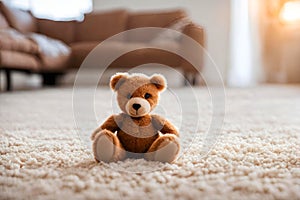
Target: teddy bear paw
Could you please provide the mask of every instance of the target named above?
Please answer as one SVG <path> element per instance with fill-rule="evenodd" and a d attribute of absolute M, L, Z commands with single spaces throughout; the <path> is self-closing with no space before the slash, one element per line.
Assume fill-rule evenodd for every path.
<path fill-rule="evenodd" d="M 109 162 L 113 160 L 114 155 L 114 151 L 115 147 L 113 143 L 109 138 L 109 137 L 104 134 L 100 134 L 99 136 L 95 138 L 93 146 L 94 146 L 94 155 L 96 160 L 99 161 Z"/>
<path fill-rule="evenodd" d="M 162 142 L 158 148 L 154 155 L 154 159 L 155 161 L 166 162 L 170 163 L 175 160 L 179 151 L 179 144 L 176 142 L 171 142 L 165 141 L 167 142 Z"/>
<path fill-rule="evenodd" d="M 176 158 L 179 153 L 180 149 L 180 144 L 178 139 L 177 136 L 170 134 L 165 134 L 156 140 L 152 145 L 148 151 L 145 156 L 146 159 L 149 160 L 155 161 L 172 163 Z"/>

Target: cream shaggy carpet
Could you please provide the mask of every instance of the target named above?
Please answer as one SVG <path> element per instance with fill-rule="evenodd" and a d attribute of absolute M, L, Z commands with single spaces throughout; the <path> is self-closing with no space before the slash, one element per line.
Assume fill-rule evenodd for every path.
<path fill-rule="evenodd" d="M 273 86 L 269 85 L 250 89 L 226 89 L 226 116 L 219 142 L 205 158 L 198 157 L 200 153 L 199 141 L 194 141 L 190 146 L 174 164 L 164 164 L 139 160 L 127 160 L 123 162 L 109 164 L 95 163 L 91 155 L 90 151 L 82 141 L 83 136 L 77 135 L 72 112 L 72 88 L 49 89 L 0 94 L 0 150 L 1 154 L 0 171 L 1 199 L 300 199 L 300 86 Z M 205 88 L 195 89 L 199 95 L 199 107 L 201 111 L 198 132 L 200 136 L 210 124 L 210 98 Z M 97 100 L 98 115 L 100 122 L 111 113 L 107 101 L 112 93 L 107 89 L 101 89 L 106 96 Z M 190 124 L 182 124 L 182 130 L 186 130 L 184 144 L 191 142 L 192 134 Z M 191 103 L 188 98 L 190 94 L 184 89 L 176 89 L 176 93 L 186 96 L 186 103 Z M 148 167 L 155 169 L 151 172 L 141 172 Z M 191 109 L 189 117 L 192 121 L 195 114 Z M 170 121 L 176 121 L 176 116 L 170 115 Z M 161 98 L 168 101 L 168 94 Z"/>

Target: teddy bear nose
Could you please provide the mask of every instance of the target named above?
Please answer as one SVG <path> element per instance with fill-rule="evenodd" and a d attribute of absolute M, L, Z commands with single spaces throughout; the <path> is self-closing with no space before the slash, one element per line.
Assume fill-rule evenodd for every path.
<path fill-rule="evenodd" d="M 136 110 L 138 110 L 141 106 L 142 105 L 138 104 L 135 103 L 131 106 Z"/>

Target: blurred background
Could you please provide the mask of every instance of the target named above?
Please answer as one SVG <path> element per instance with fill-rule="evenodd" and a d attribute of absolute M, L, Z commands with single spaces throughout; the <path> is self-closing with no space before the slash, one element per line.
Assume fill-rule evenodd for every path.
<path fill-rule="evenodd" d="M 76 23 L 82 23 L 86 21 L 92 21 L 92 18 L 86 18 L 92 13 L 107 13 L 121 9 L 131 13 L 162 13 L 177 10 L 185 11 L 187 18 L 202 29 L 201 42 L 210 56 L 203 56 L 201 70 L 207 82 L 217 82 L 217 76 L 212 69 L 217 66 L 226 85 L 232 87 L 248 87 L 268 83 L 300 83 L 300 0 L 294 0 L 211 0 L 168 0 L 164 1 L 118 0 L 111 1 L 105 0 L 5 0 L 5 5 L 31 12 L 33 16 L 39 20 L 70 21 L 76 21 Z M 41 79 L 40 75 L 19 73 L 17 69 L 12 75 L 14 89 L 28 87 L 40 87 Z M 72 85 L 77 69 L 71 69 L 60 78 L 60 85 Z M 5 91 L 5 73 L 1 73 L 1 89 Z M 168 78 L 169 83 L 173 79 L 175 85 L 181 86 L 175 75 Z M 2 53 L 2 69 L 7 68 L 3 62 L 7 57 Z M 191 80 L 197 85 L 203 85 L 203 81 L 199 80 Z M 39 30 L 39 24 L 36 32 L 43 33 L 49 37 L 53 35 Z M 87 77 L 94 75 L 93 70 L 85 72 Z M 64 39 L 61 40 L 69 45 L 74 52 L 73 46 Z M 154 71 L 163 73 L 164 70 L 158 67 Z M 62 39 L 54 35 L 54 39 Z M 121 71 L 118 67 L 115 71 Z M 104 19 L 109 22 L 110 18 Z M 192 37 L 198 38 L 197 34 Z"/>

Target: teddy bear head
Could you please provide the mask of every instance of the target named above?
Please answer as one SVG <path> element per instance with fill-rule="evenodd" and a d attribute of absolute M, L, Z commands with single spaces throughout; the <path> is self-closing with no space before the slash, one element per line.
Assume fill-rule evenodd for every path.
<path fill-rule="evenodd" d="M 118 104 L 121 110 L 132 117 L 141 117 L 146 115 L 152 111 L 155 108 L 159 101 L 159 93 L 163 91 L 166 87 L 166 81 L 164 77 L 159 74 L 155 74 L 150 77 L 143 74 L 137 73 L 132 74 L 124 73 L 118 73 L 111 77 L 110 85 L 112 89 L 117 93 L 117 98 Z"/>

